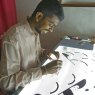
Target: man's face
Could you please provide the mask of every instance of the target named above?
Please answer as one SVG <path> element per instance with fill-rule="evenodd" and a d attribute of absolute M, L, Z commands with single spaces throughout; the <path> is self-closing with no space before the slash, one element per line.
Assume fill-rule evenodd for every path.
<path fill-rule="evenodd" d="M 52 16 L 50 17 L 45 17 L 40 20 L 37 24 L 36 26 L 36 30 L 41 34 L 45 34 L 49 32 L 53 32 L 54 27 L 58 25 L 59 21 L 58 17 L 56 16 Z"/>

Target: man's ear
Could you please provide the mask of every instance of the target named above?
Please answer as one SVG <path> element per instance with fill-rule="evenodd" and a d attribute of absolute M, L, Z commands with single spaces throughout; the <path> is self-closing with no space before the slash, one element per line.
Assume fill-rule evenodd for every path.
<path fill-rule="evenodd" d="M 43 18 L 44 14 L 41 12 L 37 12 L 36 15 L 36 22 L 38 22 Z"/>

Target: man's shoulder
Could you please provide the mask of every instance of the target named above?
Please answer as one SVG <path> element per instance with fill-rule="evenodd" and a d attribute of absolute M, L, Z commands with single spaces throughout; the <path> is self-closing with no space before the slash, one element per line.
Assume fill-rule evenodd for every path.
<path fill-rule="evenodd" d="M 17 29 L 21 29 L 25 28 L 26 24 L 27 26 L 27 21 L 22 21 L 20 22 L 19 22 L 16 24 L 10 27 L 6 32 L 9 32 L 7 33 L 12 32 L 17 32 Z"/>
<path fill-rule="evenodd" d="M 22 21 L 18 23 L 9 28 L 4 34 L 4 38 L 8 37 L 12 37 L 17 35 L 21 33 L 19 32 L 23 32 L 22 31 L 27 25 L 27 21 Z"/>

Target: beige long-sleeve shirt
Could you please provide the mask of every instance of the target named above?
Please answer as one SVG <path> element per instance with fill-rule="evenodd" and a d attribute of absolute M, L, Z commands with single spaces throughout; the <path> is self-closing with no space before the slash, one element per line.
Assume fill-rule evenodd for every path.
<path fill-rule="evenodd" d="M 42 51 L 40 44 L 39 34 L 32 31 L 28 22 L 26 21 L 21 23 L 20 23 L 14 26 L 8 30 L 5 34 L 3 39 L 1 53 L 0 70 L 0 88 L 2 88 L 8 91 L 18 87 L 19 86 L 24 86 L 31 81 L 40 78 L 42 76 L 42 72 L 40 66 L 40 57 L 39 57 Z"/>

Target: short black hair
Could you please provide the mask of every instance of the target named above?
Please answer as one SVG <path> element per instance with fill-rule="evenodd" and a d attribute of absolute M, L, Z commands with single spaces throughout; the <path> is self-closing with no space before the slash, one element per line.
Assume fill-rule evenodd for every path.
<path fill-rule="evenodd" d="M 36 15 L 37 12 L 41 12 L 46 16 L 50 16 L 54 15 L 58 17 L 60 21 L 64 19 L 64 15 L 63 8 L 58 0 L 42 0 L 37 6 L 32 15 L 32 17 Z"/>

